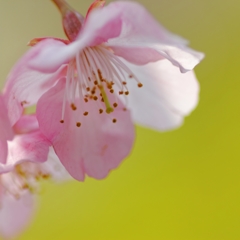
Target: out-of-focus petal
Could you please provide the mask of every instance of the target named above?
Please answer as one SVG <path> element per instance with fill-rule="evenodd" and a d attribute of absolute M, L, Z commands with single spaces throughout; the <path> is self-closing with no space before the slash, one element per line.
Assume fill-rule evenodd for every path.
<path fill-rule="evenodd" d="M 130 93 L 128 97 L 129 108 L 130 108 L 134 121 L 139 124 L 148 127 L 159 130 L 166 130 L 178 127 L 182 123 L 184 116 L 188 115 L 196 106 L 198 102 L 199 89 L 199 85 L 195 76 L 194 72 L 190 71 L 186 73 L 181 73 L 178 68 L 174 66 L 167 60 L 163 60 L 158 62 L 148 64 L 144 66 L 136 66 L 132 64 L 128 64 L 128 66 L 143 84 L 142 88 L 138 89 L 134 80 L 130 79 L 127 85 Z"/>
<path fill-rule="evenodd" d="M 62 81 L 42 96 L 37 105 L 37 116 L 39 123 L 40 129 L 51 142 L 57 155 L 62 163 L 71 175 L 73 177 L 78 180 L 83 181 L 86 174 L 92 177 L 99 179 L 106 177 L 110 170 L 116 168 L 120 163 L 129 153 L 132 147 L 134 136 L 134 127 L 131 121 L 129 111 L 123 111 L 123 107 L 119 102 L 119 109 L 115 109 L 113 113 L 109 114 L 99 114 L 99 106 L 96 102 L 92 100 L 87 103 L 78 99 L 76 103 L 77 111 L 73 111 L 70 107 L 70 103 L 66 105 L 65 112 L 64 123 L 60 123 L 61 118 L 65 83 Z M 88 111 L 88 116 L 83 115 L 84 111 Z M 111 122 L 113 118 L 117 119 L 116 123 Z M 81 127 L 76 126 L 77 122 L 81 123 Z"/>
<path fill-rule="evenodd" d="M 22 115 L 21 117 L 16 123 L 13 127 L 15 133 L 17 134 L 30 133 L 30 132 L 37 131 L 39 129 L 39 125 L 36 117 L 35 114 L 31 114 L 33 115 Z"/>
<path fill-rule="evenodd" d="M 32 133 L 19 135 L 15 136 L 13 140 L 8 142 L 8 155 L 7 160 L 4 164 L 0 164 L 0 173 L 8 172 L 12 170 L 16 164 L 18 164 L 25 161 L 37 162 L 37 163 L 41 162 L 45 162 L 47 159 L 49 150 L 50 142 L 38 131 Z"/>
<path fill-rule="evenodd" d="M 5 182 L 12 192 L 19 192 L 19 185 L 15 186 L 17 180 L 11 181 L 15 178 L 18 179 L 18 175 L 20 171 L 20 178 L 23 174 L 25 179 L 29 185 L 33 189 L 38 189 L 38 183 L 35 179 L 45 179 L 52 180 L 55 182 L 61 182 L 73 179 L 71 177 L 65 168 L 61 163 L 58 157 L 55 153 L 54 148 L 50 147 L 49 153 L 46 161 L 42 163 L 40 162 L 27 161 L 21 162 L 18 164 L 16 164 L 14 170 L 8 174 L 4 174 L 5 178 Z"/>
<path fill-rule="evenodd" d="M 121 13 L 119 17 L 121 19 L 122 25 L 121 33 L 115 41 L 121 43 L 126 43 L 130 40 L 130 43 L 138 43 L 140 39 L 142 43 L 147 42 L 158 42 L 172 44 L 176 44 L 187 45 L 188 41 L 170 32 L 163 27 L 159 22 L 155 20 L 149 12 L 140 4 L 136 2 L 124 1 L 117 1 L 111 3 L 107 6 L 105 8 L 107 12 L 119 11 Z"/>
<path fill-rule="evenodd" d="M 0 94 L 0 140 L 6 141 L 7 140 L 11 140 L 13 137 L 14 136 L 8 116 L 6 107 L 2 96 Z"/>
<path fill-rule="evenodd" d="M 0 94 L 0 164 L 5 164 L 7 159 L 8 151 L 7 140 L 11 140 L 14 136 L 13 130 L 12 130 L 5 105 L 4 101 L 2 96 Z"/>
<path fill-rule="evenodd" d="M 1 194 L 0 199 L 1 197 L 0 219 L 0 235 L 5 239 L 11 239 L 15 237 L 23 231 L 25 227 L 29 224 L 31 219 L 34 212 L 34 201 L 33 196 L 26 191 L 19 199 L 17 199 L 11 195 L 10 195 L 6 193 Z"/>
<path fill-rule="evenodd" d="M 63 66 L 56 71 L 55 73 L 51 74 L 40 73 L 36 71 L 29 68 L 28 65 L 29 61 L 42 49 L 37 45 L 31 48 L 19 61 L 13 68 L 8 76 L 6 84 L 4 90 L 4 101 L 5 101 L 11 123 L 13 126 L 21 116 L 23 107 L 28 106 L 35 104 L 44 92 L 48 90 L 51 86 L 55 84 L 56 80 L 65 74 L 65 66 Z M 44 48 L 48 40 L 46 40 L 38 44 Z M 60 44 L 66 45 L 59 41 L 53 40 L 48 41 L 54 41 Z"/>
<path fill-rule="evenodd" d="M 120 36 L 113 39 L 109 39 L 108 44 L 114 51 L 116 55 L 118 55 L 133 63 L 140 65 L 166 58 L 174 64 L 179 67 L 182 72 L 185 72 L 191 70 L 201 61 L 204 56 L 203 54 L 186 47 L 187 41 L 169 32 L 163 27 L 150 15 L 146 9 L 139 4 L 131 2 L 115 2 L 106 7 L 110 11 L 117 9 L 121 10 L 122 14 L 121 15 L 122 27 Z"/>
<path fill-rule="evenodd" d="M 0 140 L 0 164 L 5 164 L 7 160 L 8 151 L 8 147 L 7 142 L 6 140 Z"/>

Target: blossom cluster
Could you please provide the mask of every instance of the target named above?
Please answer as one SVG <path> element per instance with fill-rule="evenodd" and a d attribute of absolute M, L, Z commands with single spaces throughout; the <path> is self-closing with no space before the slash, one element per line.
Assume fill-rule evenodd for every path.
<path fill-rule="evenodd" d="M 199 85 L 192 69 L 203 59 L 204 55 L 189 48 L 186 40 L 169 32 L 156 21 L 143 6 L 135 2 L 115 1 L 106 6 L 104 0 L 95 0 L 84 17 L 72 8 L 63 0 L 52 0 L 58 8 L 62 16 L 62 23 L 67 39 L 62 39 L 51 37 L 35 38 L 29 42 L 30 49 L 16 64 L 8 75 L 5 86 L 0 97 L 0 234 L 5 237 L 12 237 L 24 228 L 31 216 L 34 208 L 34 200 L 40 179 L 64 180 L 71 178 L 82 181 L 88 176 L 98 179 L 105 178 L 112 169 L 116 168 L 131 151 L 135 136 L 134 123 L 154 129 L 163 131 L 175 128 L 181 125 L 185 116 L 195 108 L 198 102 Z M 27 114 L 26 109 L 32 106 L 36 108 L 35 114 Z"/>

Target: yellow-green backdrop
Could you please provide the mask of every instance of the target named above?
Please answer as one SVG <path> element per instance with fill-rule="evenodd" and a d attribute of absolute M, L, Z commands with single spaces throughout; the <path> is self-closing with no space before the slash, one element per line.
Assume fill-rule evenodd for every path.
<path fill-rule="evenodd" d="M 240 89 L 240 0 L 140 0 L 157 19 L 169 29 L 191 41 L 191 47 L 206 53 L 206 59 L 195 69 L 201 86 L 200 102 L 198 107 L 186 120 L 184 125 L 179 129 L 171 132 L 159 133 L 137 126 L 137 139 L 131 156 L 126 159 L 117 170 L 113 171 L 105 180 L 99 181 L 88 179 L 83 183 L 73 181 L 60 185 L 44 184 L 35 218 L 29 228 L 20 236 L 20 240 L 62 240 L 69 239 L 92 240 L 131 240 L 135 239 L 188 240 L 240 240 L 240 155 L 239 151 L 240 123 L 239 93 Z M 51 2 L 47 0 L 0 0 L 0 73 L 2 86 L 8 72 L 17 59 L 27 50 L 26 44 L 31 38 L 45 36 L 63 37 L 59 14 Z M 74 7 L 84 14 L 91 2 L 90 0 L 68 0 Z"/>

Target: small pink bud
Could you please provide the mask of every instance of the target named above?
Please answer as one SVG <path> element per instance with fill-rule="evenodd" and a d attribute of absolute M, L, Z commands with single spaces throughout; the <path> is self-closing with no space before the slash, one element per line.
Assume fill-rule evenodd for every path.
<path fill-rule="evenodd" d="M 74 41 L 76 38 L 81 29 L 82 25 L 82 24 L 84 20 L 83 16 L 70 7 L 64 0 L 52 0 L 60 11 L 62 16 L 62 22 L 64 30 L 64 31 L 66 35 L 70 41 Z"/>

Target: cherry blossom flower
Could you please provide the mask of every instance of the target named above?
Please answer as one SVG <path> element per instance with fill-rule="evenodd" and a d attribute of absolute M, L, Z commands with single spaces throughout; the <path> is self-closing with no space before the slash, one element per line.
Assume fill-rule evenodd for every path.
<path fill-rule="evenodd" d="M 16 124 L 12 127 L 9 121 L 6 107 L 5 106 L 3 97 L 0 94 L 0 134 L 1 138 L 0 151 L 1 155 L 0 156 L 0 236 L 8 239 L 16 236 L 28 225 L 33 215 L 35 207 L 35 194 L 39 188 L 39 180 L 42 179 L 64 180 L 69 179 L 69 176 L 52 149 L 49 153 L 49 149 L 50 143 L 39 130 L 37 119 L 34 115 L 23 115 Z"/>
<path fill-rule="evenodd" d="M 49 141 L 41 139 L 40 135 L 35 133 L 26 134 L 15 136 L 15 132 L 22 132 L 35 129 L 35 124 L 32 117 L 29 117 L 22 119 L 12 128 L 8 118 L 7 110 L 4 103 L 4 99 L 0 95 L 0 134 L 1 138 L 0 151 L 0 223 L 0 236 L 7 238 L 11 238 L 19 234 L 28 224 L 34 211 L 34 202 L 33 196 L 30 192 L 30 186 L 27 180 L 27 177 L 29 180 L 29 174 L 27 175 L 22 171 L 20 171 L 21 165 L 25 164 L 24 162 L 29 160 L 31 158 L 32 161 L 46 161 L 49 147 Z M 35 178 L 36 174 L 30 177 Z M 24 172 L 30 172 L 28 170 Z"/>
<path fill-rule="evenodd" d="M 4 173 L 0 174 L 0 236 L 4 237 L 4 239 L 12 238 L 20 234 L 30 223 L 34 215 L 36 208 L 37 198 L 37 194 L 40 188 L 39 183 L 40 179 L 53 180 L 56 182 L 69 180 L 71 179 L 69 175 L 61 164 L 59 160 L 53 150 L 52 148 L 49 153 L 47 161 L 43 163 L 39 163 L 31 161 L 20 161 L 13 167 L 11 171 Z"/>
<path fill-rule="evenodd" d="M 192 70 L 202 59 L 204 55 L 187 47 L 187 41 L 169 32 L 163 27 L 139 4 L 134 2 L 120 1 L 113 2 L 106 6 L 104 0 L 96 0 L 90 7 L 85 18 L 75 11 L 64 0 L 53 0 L 61 12 L 63 25 L 68 40 L 53 38 L 35 38 L 28 44 L 34 47 L 16 64 L 9 76 L 5 90 L 10 121 L 13 125 L 19 118 L 24 106 L 32 105 L 37 103 L 37 116 L 42 133 L 48 138 L 62 163 L 71 175 L 78 180 L 84 180 L 85 174 L 98 179 L 105 178 L 110 170 L 117 167 L 120 163 L 129 153 L 132 147 L 134 139 L 134 127 L 132 121 L 157 130 L 166 130 L 178 127 L 182 124 L 184 116 L 188 115 L 196 106 L 198 102 L 199 85 Z"/>
<path fill-rule="evenodd" d="M 0 131 L 0 135 L 4 138 L 1 142 L 0 148 L 0 152 L 5 154 L 1 154 L 0 163 L 0 174 L 12 171 L 16 165 L 22 162 L 26 161 L 30 161 L 38 163 L 42 163 L 46 161 L 48 156 L 49 148 L 51 144 L 46 138 L 39 130 L 38 122 L 35 115 L 22 115 L 16 124 L 12 128 L 8 117 L 7 110 L 5 106 L 4 101 L 2 96 L 0 96 L 0 111 L 2 116 L 0 116 L 0 124 L 1 126 Z"/>

